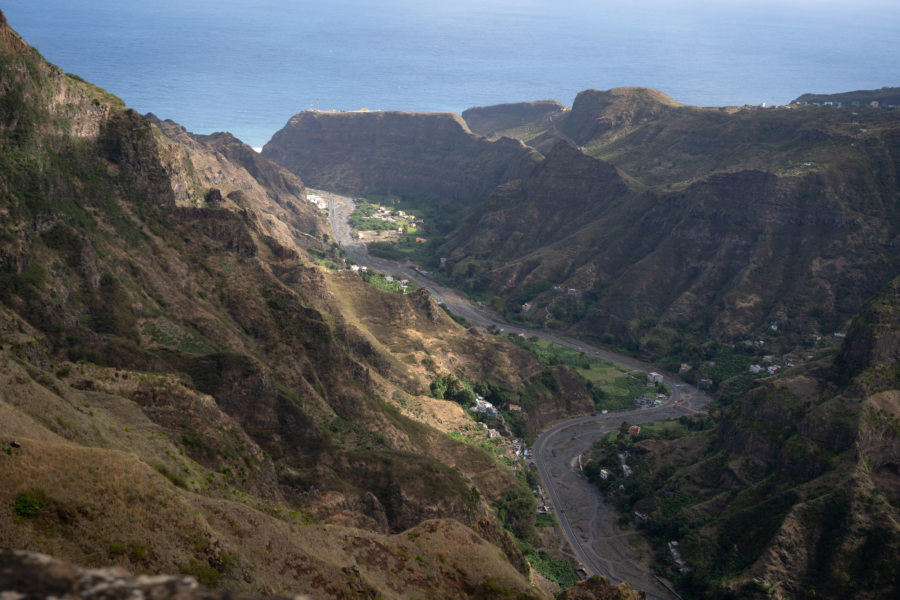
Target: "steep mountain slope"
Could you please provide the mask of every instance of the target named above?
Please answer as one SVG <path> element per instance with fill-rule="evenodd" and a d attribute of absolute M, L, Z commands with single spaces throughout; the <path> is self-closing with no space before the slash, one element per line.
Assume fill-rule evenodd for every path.
<path fill-rule="evenodd" d="M 692 596 L 711 597 L 721 585 L 732 590 L 732 597 L 893 598 L 900 590 L 900 491 L 898 475 L 900 460 L 900 373 L 898 369 L 900 279 L 895 279 L 863 308 L 855 319 L 840 352 L 766 380 L 740 397 L 722 417 L 719 428 L 667 442 L 646 433 L 630 441 L 623 435 L 597 446 L 597 460 L 588 468 L 594 479 L 618 501 L 662 547 L 675 540 L 682 564 L 670 564 L 683 589 Z M 617 454 L 626 452 L 633 476 L 624 478 Z M 600 468 L 606 468 L 607 478 L 600 477 Z"/>
<path fill-rule="evenodd" d="M 638 88 L 580 92 L 570 111 L 549 101 L 474 108 L 465 114 L 477 132 L 518 136 L 546 155 L 536 167 L 520 171 L 518 158 L 490 155 L 508 161 L 506 170 L 470 150 L 471 137 L 442 135 L 452 118 L 403 117 L 422 126 L 402 125 L 404 143 L 415 141 L 402 152 L 394 148 L 363 150 L 353 162 L 342 156 L 347 149 L 394 138 L 372 124 L 401 119 L 400 115 L 301 113 L 271 144 L 287 157 L 290 152 L 313 155 L 332 168 L 331 185 L 346 180 L 354 190 L 393 189 L 410 204 L 463 204 L 453 223 L 438 224 L 429 234 L 430 244 L 415 254 L 429 269 L 489 301 L 508 317 L 568 330 L 665 361 L 670 369 L 710 354 L 699 349 L 708 338 L 724 343 L 767 333 L 776 352 L 791 349 L 806 337 L 839 331 L 864 302 L 900 270 L 900 182 L 900 112 L 867 107 L 705 108 L 683 106 L 658 91 Z M 482 177 L 480 191 L 498 183 L 486 200 L 470 194 L 467 206 L 448 188 L 468 179 L 476 162 L 486 175 L 504 172 L 504 177 Z M 392 168 L 378 168 L 381 179 L 376 185 L 359 183 L 379 160 L 377 152 L 393 157 Z M 439 183 L 423 183 L 411 174 L 444 177 Z M 284 163 L 299 174 L 299 163 Z M 674 348 L 683 339 L 684 351 Z"/>
<path fill-rule="evenodd" d="M 475 208 L 432 254 L 444 258 L 451 278 L 475 291 L 496 295 L 495 304 L 512 317 L 526 300 L 544 323 L 577 331 L 650 354 L 665 353 L 679 330 L 727 341 L 760 332 L 775 323 L 780 331 L 776 347 L 791 347 L 802 335 L 837 331 L 865 301 L 900 269 L 897 250 L 900 218 L 900 114 L 895 111 L 822 109 L 723 110 L 683 107 L 653 91 L 626 89 L 582 92 L 558 127 L 582 147 L 551 150 L 530 176 L 497 189 L 490 199 Z"/>
<path fill-rule="evenodd" d="M 446 431 L 468 420 L 458 405 L 426 396 L 431 377 L 480 364 L 483 354 L 518 364 L 525 376 L 543 368 L 514 346 L 485 335 L 475 348 L 467 347 L 466 336 L 426 295 L 395 297 L 373 290 L 350 272 L 331 274 L 313 259 L 342 260 L 335 247 L 322 241 L 323 219 L 306 199 L 303 182 L 225 133 L 195 137 L 173 123 L 141 117 L 101 90 L 46 63 L 3 22 L 0 26 L 0 86 L 4 91 L 0 112 L 0 371 L 0 439 L 6 451 L 0 454 L 0 537 L 5 545 L 48 552 L 83 564 L 118 563 L 136 570 L 190 573 L 217 586 L 238 591 L 307 593 L 315 597 L 534 596 L 525 576 L 529 568 L 491 505 L 501 496 L 523 492 L 520 482 L 486 453 L 413 418 L 421 412 Z M 432 357 L 427 333 L 418 364 L 406 364 L 353 313 L 354 300 L 376 292 L 398 312 L 381 318 L 386 322 L 442 323 L 456 332 Z M 507 384 L 525 385 L 515 374 Z"/>
<path fill-rule="evenodd" d="M 838 328 L 900 266 L 896 251 L 898 206 L 894 164 L 875 176 L 861 165 L 817 175 L 785 179 L 758 170 L 712 176 L 678 193 L 629 192 L 613 169 L 569 149 L 550 154 L 532 178 L 499 190 L 453 233 L 436 253 L 447 258 L 447 267 L 458 281 L 511 299 L 506 308 L 513 313 L 521 296 L 541 281 L 578 290 L 579 296 L 561 299 L 553 289 L 524 299 L 552 313 L 561 327 L 573 322 L 592 334 L 612 333 L 620 343 L 634 343 L 656 326 L 683 324 L 721 339 L 733 339 L 777 322 L 784 333 L 830 332 Z M 647 319 L 635 327 L 633 319 Z"/>
<path fill-rule="evenodd" d="M 467 205 L 484 198 L 498 185 L 526 175 L 540 156 L 520 142 L 509 138 L 491 141 L 473 134 L 458 115 L 446 113 L 364 112 L 328 112 L 304 111 L 294 116 L 264 147 L 262 154 L 284 166 L 315 187 L 356 194 L 376 192 L 420 195 L 459 205 Z"/>

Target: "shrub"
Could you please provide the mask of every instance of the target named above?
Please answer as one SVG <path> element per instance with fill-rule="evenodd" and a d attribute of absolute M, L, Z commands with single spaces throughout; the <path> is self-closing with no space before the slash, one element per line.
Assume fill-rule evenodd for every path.
<path fill-rule="evenodd" d="M 567 589 L 575 584 L 578 580 L 578 576 L 569 562 L 564 558 L 559 557 L 554 557 L 544 550 L 535 550 L 527 547 L 524 553 L 527 561 L 533 567 L 542 575 L 548 579 L 560 585 L 561 589 Z"/>
<path fill-rule="evenodd" d="M 12 505 L 13 510 L 16 515 L 27 518 L 34 518 L 46 511 L 50 504 L 45 491 L 41 489 L 20 492 L 16 497 Z"/>
<path fill-rule="evenodd" d="M 180 566 L 180 573 L 190 575 L 197 579 L 198 582 L 204 585 L 211 586 L 217 583 L 223 574 L 219 569 L 195 558 L 191 558 L 188 564 Z"/>

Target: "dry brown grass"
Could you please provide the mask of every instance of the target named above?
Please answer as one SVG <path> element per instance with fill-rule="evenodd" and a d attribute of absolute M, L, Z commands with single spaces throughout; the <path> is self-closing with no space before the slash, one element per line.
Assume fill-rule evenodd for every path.
<path fill-rule="evenodd" d="M 196 564 L 220 573 L 220 586 L 241 591 L 307 593 L 318 598 L 355 597 L 366 590 L 377 591 L 385 598 L 456 597 L 467 594 L 490 579 L 511 594 L 529 591 L 528 583 L 514 570 L 499 549 L 456 521 L 428 521 L 402 534 L 386 536 L 354 529 L 323 525 L 297 526 L 274 518 L 239 503 L 201 496 L 176 488 L 134 454 L 19 437 L 20 448 L 0 456 L 0 475 L 5 484 L 0 491 L 0 537 L 5 545 L 49 553 L 81 564 L 118 564 L 134 570 L 156 572 L 196 571 Z M 12 507 L 17 493 L 45 491 L 48 502 L 43 513 L 30 519 L 15 514 Z M 10 438 L 0 439 L 5 447 Z"/>
<path fill-rule="evenodd" d="M 501 550 L 456 521 L 430 521 L 395 536 L 333 525 L 301 525 L 303 514 L 278 505 L 276 499 L 259 498 L 236 489 L 219 476 L 190 459 L 172 439 L 173 431 L 148 418 L 147 409 L 124 397 L 145 387 L 185 391 L 175 378 L 72 364 L 63 380 L 5 355 L 0 367 L 0 446 L 11 450 L 0 454 L 0 534 L 4 545 L 44 552 L 85 565 L 116 564 L 137 572 L 189 572 L 227 589 L 251 592 L 308 593 L 317 598 L 356 597 L 370 590 L 386 598 L 459 597 L 486 588 L 501 597 L 530 592 L 529 584 L 511 565 Z M 414 446 L 426 455 L 438 456 L 478 482 L 483 494 L 490 498 L 512 483 L 510 475 L 484 453 L 426 426 L 417 426 Z M 332 522 L 369 527 L 344 499 L 324 496 L 307 510 L 310 515 L 321 511 Z M 44 512 L 30 519 L 16 514 L 13 506 L 18 493 L 46 494 Z M 205 409 L 208 418 L 227 421 L 212 401 L 194 393 L 180 401 L 188 421 L 192 410 Z M 88 377 L 106 391 L 78 391 L 65 385 Z M 22 447 L 14 449 L 8 445 L 14 438 Z"/>

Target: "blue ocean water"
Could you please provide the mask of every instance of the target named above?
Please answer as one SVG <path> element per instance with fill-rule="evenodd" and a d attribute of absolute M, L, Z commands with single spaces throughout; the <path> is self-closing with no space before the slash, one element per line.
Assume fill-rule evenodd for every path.
<path fill-rule="evenodd" d="M 11 25 L 52 62 L 121 96 L 131 108 L 175 120 L 194 132 L 230 131 L 250 145 L 261 146 L 296 112 L 309 108 L 461 111 L 472 106 L 551 98 L 570 105 L 578 91 L 635 84 L 660 89 L 684 104 L 706 105 L 783 104 L 805 92 L 826 93 L 900 85 L 900 13 L 894 0 L 723 0 L 318 0 L 214 0 L 7 0 L 1 7 Z"/>

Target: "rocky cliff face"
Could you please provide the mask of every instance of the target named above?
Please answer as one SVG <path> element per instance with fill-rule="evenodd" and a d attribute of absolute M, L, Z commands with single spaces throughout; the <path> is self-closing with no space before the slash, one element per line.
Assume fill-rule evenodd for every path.
<path fill-rule="evenodd" d="M 848 378 L 856 376 L 872 365 L 883 364 L 889 365 L 900 363 L 900 335 L 897 331 L 896 324 L 900 319 L 900 281 L 894 279 L 879 294 L 877 300 L 869 303 L 855 318 L 838 361 L 843 366 L 842 375 Z"/>
<path fill-rule="evenodd" d="M 509 299 L 507 309 L 512 315 L 526 299 L 557 328 L 577 323 L 577 329 L 637 348 L 678 324 L 721 340 L 735 339 L 775 323 L 791 345 L 800 333 L 836 331 L 900 268 L 897 261 L 898 169 L 900 120 L 895 111 L 870 112 L 865 115 L 778 110 L 729 112 L 680 106 L 652 91 L 629 89 L 582 93 L 558 127 L 584 147 L 550 151 L 530 176 L 497 189 L 489 200 L 474 208 L 435 254 L 449 259 L 448 266 L 459 283 Z M 689 178 L 676 184 L 652 185 L 663 181 L 644 167 L 657 161 L 672 162 L 659 176 Z M 849 119 L 863 119 L 871 129 L 863 143 L 859 123 L 851 136 Z M 576 289 L 575 298 L 560 298 L 558 289 Z M 801 149 L 810 160 L 789 166 Z M 604 157 L 605 163 L 595 162 L 587 155 Z"/>
<path fill-rule="evenodd" d="M 608 140 L 613 139 L 667 115 L 675 108 L 681 106 L 665 94 L 656 90 L 632 87 L 623 87 L 605 91 L 593 90 L 582 91 L 575 98 L 571 111 L 558 127 L 580 146 L 601 139 Z"/>
<path fill-rule="evenodd" d="M 374 192 L 401 193 L 440 198 L 447 202 L 465 205 L 485 197 L 497 185 L 516 179 L 529 172 L 538 158 L 535 152 L 517 140 L 503 139 L 491 142 L 473 134 L 458 115 L 435 113 L 374 112 L 337 113 L 305 111 L 294 116 L 263 148 L 263 156 L 274 160 L 301 177 L 311 185 L 332 190 L 358 194 Z"/>
<path fill-rule="evenodd" d="M 565 142 L 559 142 L 538 166 L 530 177 L 509 184 L 497 190 L 490 200 L 474 210 L 448 241 L 447 248 L 454 249 L 448 256 L 456 263 L 468 264 L 465 258 L 488 258 L 495 262 L 512 261 L 533 251 L 553 244 L 571 235 L 568 225 L 575 218 L 589 221 L 596 215 L 623 200 L 628 190 L 614 168 L 607 163 L 587 157 Z"/>
<path fill-rule="evenodd" d="M 460 443 L 400 409 L 428 405 L 426 366 L 401 362 L 359 320 L 344 317 L 369 290 L 357 276 L 328 274 L 314 259 L 342 260 L 320 237 L 318 212 L 306 201 L 304 183 L 226 134 L 193 136 L 175 124 L 142 117 L 93 86 L 59 73 L 0 25 L 0 85 L 9 91 L 0 107 L 0 314 L 1 442 L 0 539 L 12 547 L 49 552 L 80 563 L 114 564 L 134 570 L 189 574 L 220 589 L 251 593 L 300 592 L 315 597 L 402 597 L 428 589 L 448 598 L 497 591 L 500 597 L 528 596 L 527 564 L 489 505 L 505 490 L 518 487 L 512 475 L 477 448 Z M 440 309 L 421 301 L 405 307 L 419 323 L 433 323 Z M 484 353 L 491 354 L 499 342 L 484 341 Z M 461 352 L 445 343 L 445 356 Z"/>

